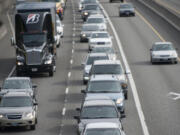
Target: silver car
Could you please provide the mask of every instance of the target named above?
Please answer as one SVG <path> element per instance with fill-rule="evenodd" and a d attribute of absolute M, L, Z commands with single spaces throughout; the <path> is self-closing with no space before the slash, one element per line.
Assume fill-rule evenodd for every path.
<path fill-rule="evenodd" d="M 117 123 L 122 128 L 121 122 L 121 118 L 123 118 L 126 116 L 120 114 L 117 109 L 116 105 L 113 101 L 109 100 L 92 100 L 88 101 L 84 101 L 83 106 L 80 108 L 75 109 L 77 110 L 81 113 L 78 116 L 74 116 L 75 119 L 77 119 L 78 125 L 78 130 L 79 134 L 81 134 L 86 125 L 90 123 L 99 122 L 110 122 Z"/>
<path fill-rule="evenodd" d="M 112 46 L 112 38 L 109 34 L 108 32 L 104 31 L 99 31 L 95 32 L 91 32 L 93 33 L 91 35 L 88 42 L 89 44 L 89 50 L 92 50 L 95 46 L 99 46 L 104 45 Z"/>
<path fill-rule="evenodd" d="M 123 131 L 119 125 L 119 124 L 111 122 L 96 122 L 94 123 L 90 123 L 86 125 L 82 133 L 82 135 L 125 135 L 124 131 Z"/>
<path fill-rule="evenodd" d="M 177 64 L 178 62 L 178 54 L 176 50 L 178 50 L 174 48 L 172 43 L 170 42 L 156 42 L 152 47 L 152 49 L 150 49 L 150 55 L 151 63 L 154 64 L 156 62 L 169 62 Z"/>
<path fill-rule="evenodd" d="M 5 127 L 20 127 L 25 126 L 25 127 L 29 126 L 31 130 L 35 130 L 37 122 L 37 104 L 31 96 L 26 92 L 8 92 L 6 93 L 2 93 L 4 94 L 0 96 L 0 128 L 2 129 Z"/>
<path fill-rule="evenodd" d="M 120 6 L 119 10 L 119 14 L 120 18 L 122 16 L 135 16 L 135 11 L 134 7 L 132 3 L 121 3 Z"/>
<path fill-rule="evenodd" d="M 105 53 L 90 53 L 92 54 L 88 54 L 88 56 L 86 58 L 85 62 L 81 64 L 84 65 L 83 79 L 83 83 L 86 84 L 88 82 L 89 78 L 89 72 L 94 61 L 97 60 L 109 60 L 109 58 L 107 54 Z"/>
<path fill-rule="evenodd" d="M 36 97 L 37 90 L 36 92 L 37 85 L 33 84 L 30 78 L 28 77 L 9 77 L 5 79 L 3 83 L 1 88 L 0 89 L 1 92 L 28 92 L 33 98 L 37 98 Z"/>
<path fill-rule="evenodd" d="M 112 75 L 93 75 L 90 79 L 88 83 L 87 87 L 85 91 L 82 90 L 82 92 L 86 94 L 87 97 L 95 96 L 93 97 L 100 96 L 106 96 L 108 97 L 116 103 L 118 109 L 121 113 L 125 113 L 125 104 L 124 99 L 125 101 L 124 94 L 125 93 L 124 91 L 119 80 L 114 76 Z"/>

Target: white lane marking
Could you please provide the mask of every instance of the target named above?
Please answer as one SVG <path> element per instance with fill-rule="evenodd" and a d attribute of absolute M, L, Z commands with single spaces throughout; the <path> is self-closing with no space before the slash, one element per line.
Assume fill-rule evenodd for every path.
<path fill-rule="evenodd" d="M 70 62 L 70 64 L 73 64 L 73 59 L 71 59 Z"/>
<path fill-rule="evenodd" d="M 76 28 L 74 26 L 73 30 L 76 31 Z"/>
<path fill-rule="evenodd" d="M 8 12 L 7 11 L 7 15 L 10 26 L 13 36 L 14 37 L 15 37 L 15 33 L 13 25 Z"/>
<path fill-rule="evenodd" d="M 75 35 L 77 34 L 73 33 L 73 37 L 77 36 Z"/>
<path fill-rule="evenodd" d="M 11 71 L 8 76 L 9 77 L 11 77 L 14 72 L 16 68 L 16 66 L 13 66 L 12 70 Z"/>
<path fill-rule="evenodd" d="M 68 94 L 69 92 L 69 88 L 67 87 L 65 91 L 65 94 Z"/>
<path fill-rule="evenodd" d="M 74 39 L 72 42 L 73 46 L 75 43 Z"/>
<path fill-rule="evenodd" d="M 64 107 L 62 111 L 62 115 L 64 116 L 66 112 L 66 108 Z"/>
<path fill-rule="evenodd" d="M 137 91 L 137 90 L 132 74 L 129 74 L 127 76 L 129 80 L 132 90 L 133 95 L 135 102 L 136 107 L 138 112 L 138 117 L 139 115 L 140 120 L 144 135 L 149 135 L 149 133 L 148 129 L 144 115 L 141 104 L 139 98 Z M 120 52 L 120 54 L 124 63 L 126 70 L 127 70 L 131 73 L 131 71 L 128 63 L 124 52 L 122 46 L 121 42 L 116 31 L 112 22 L 109 17 L 109 16 L 101 4 L 100 2 L 101 9 L 102 8 L 105 15 L 108 19 L 110 25 L 112 29 L 115 36 L 115 38 L 117 42 Z"/>
<path fill-rule="evenodd" d="M 169 97 L 174 100 L 179 100 L 180 98 L 180 93 L 170 92 L 168 93 L 168 97 Z"/>
<path fill-rule="evenodd" d="M 71 72 L 68 73 L 68 78 L 72 77 L 71 76 Z"/>
<path fill-rule="evenodd" d="M 2 28 L 3 30 L 2 34 L 1 32 L 0 35 L 0 40 L 7 34 L 7 30 L 5 26 Z"/>
<path fill-rule="evenodd" d="M 74 53 L 74 49 L 72 49 L 72 55 Z"/>

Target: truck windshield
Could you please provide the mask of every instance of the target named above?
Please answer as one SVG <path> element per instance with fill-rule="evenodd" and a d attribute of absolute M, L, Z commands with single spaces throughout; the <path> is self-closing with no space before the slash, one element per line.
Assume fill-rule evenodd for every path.
<path fill-rule="evenodd" d="M 26 47 L 38 47 L 42 45 L 42 42 L 43 44 L 46 40 L 46 35 L 44 34 L 24 34 L 23 37 L 23 43 L 24 43 Z"/>

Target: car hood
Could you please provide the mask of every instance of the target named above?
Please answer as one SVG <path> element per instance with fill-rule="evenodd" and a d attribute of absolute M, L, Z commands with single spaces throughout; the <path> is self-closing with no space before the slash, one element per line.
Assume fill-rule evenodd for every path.
<path fill-rule="evenodd" d="M 93 65 L 86 65 L 85 68 L 85 72 L 88 73 L 89 73 L 92 66 Z"/>
<path fill-rule="evenodd" d="M 32 112 L 33 108 L 31 107 L 0 107 L 0 113 L 3 114 L 10 114 L 8 113 L 13 114 L 22 114 L 26 112 Z"/>
<path fill-rule="evenodd" d="M 94 39 L 90 39 L 89 43 L 90 41 L 90 43 L 93 42 L 111 42 L 111 39 L 109 38 L 92 38 Z"/>
<path fill-rule="evenodd" d="M 155 55 L 171 55 L 176 53 L 177 52 L 173 50 L 171 51 L 153 51 L 152 54 Z"/>
<path fill-rule="evenodd" d="M 124 99 L 124 96 L 122 92 L 118 93 L 87 93 L 88 98 L 90 96 L 106 96 L 113 100 L 114 101 L 115 101 L 120 98 L 123 99 Z"/>

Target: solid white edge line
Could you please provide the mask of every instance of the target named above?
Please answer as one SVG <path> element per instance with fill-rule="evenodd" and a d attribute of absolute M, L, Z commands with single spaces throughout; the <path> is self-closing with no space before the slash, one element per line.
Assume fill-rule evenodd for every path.
<path fill-rule="evenodd" d="M 0 33 L 1 35 L 0 36 L 0 40 L 7 34 L 7 30 L 4 26 L 4 29 L 2 33 Z"/>
<path fill-rule="evenodd" d="M 16 66 L 13 66 L 12 70 L 11 71 L 8 76 L 9 77 L 11 77 L 14 72 L 16 68 Z"/>
<path fill-rule="evenodd" d="M 65 94 L 68 94 L 69 92 L 69 88 L 67 87 L 65 91 Z"/>
<path fill-rule="evenodd" d="M 7 11 L 7 15 L 10 26 L 13 36 L 14 37 L 15 37 L 15 33 L 12 22 L 10 18 L 9 13 Z"/>
<path fill-rule="evenodd" d="M 139 98 L 137 91 L 137 90 L 132 74 L 129 74 L 127 76 L 129 80 L 132 90 L 133 95 L 135 102 L 135 103 L 138 113 L 140 121 L 144 135 L 149 135 L 148 127 L 147 126 L 143 111 L 142 112 L 142 108 Z M 117 42 L 120 52 L 120 54 L 122 58 L 123 62 L 125 66 L 125 69 L 129 71 L 131 73 L 131 71 L 128 63 L 124 52 L 122 46 L 121 42 L 116 31 L 112 22 L 109 17 L 109 16 L 101 4 L 102 3 L 99 3 L 101 8 L 102 8 L 105 15 L 108 19 L 110 25 L 115 36 L 115 38 Z"/>
<path fill-rule="evenodd" d="M 70 78 L 71 74 L 71 72 L 68 73 L 68 78 Z"/>

